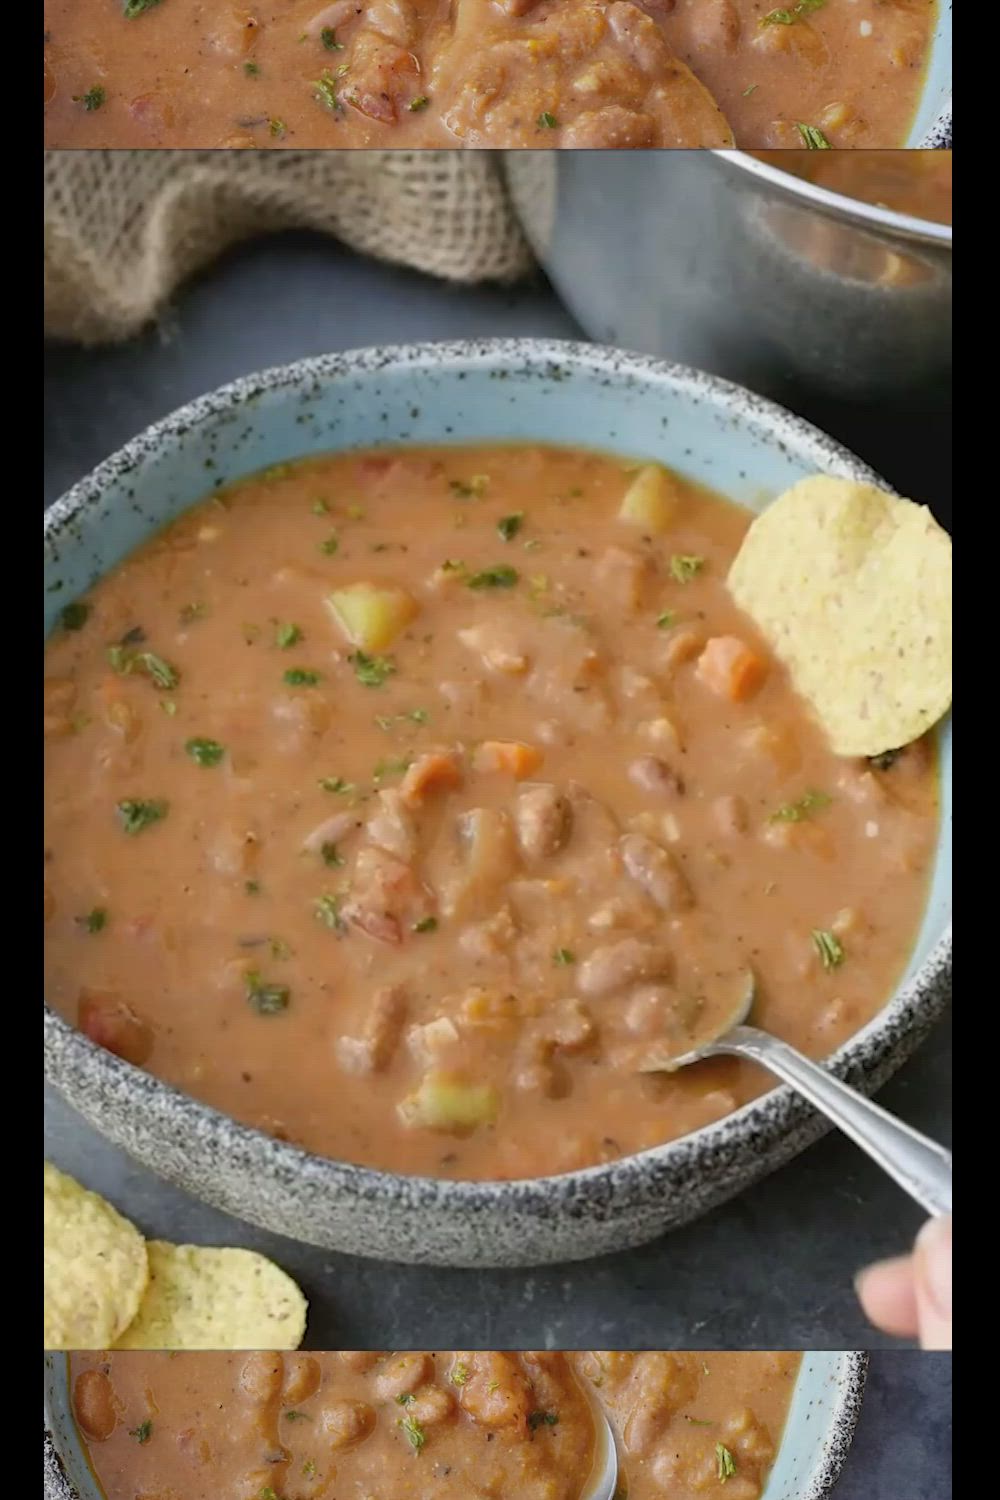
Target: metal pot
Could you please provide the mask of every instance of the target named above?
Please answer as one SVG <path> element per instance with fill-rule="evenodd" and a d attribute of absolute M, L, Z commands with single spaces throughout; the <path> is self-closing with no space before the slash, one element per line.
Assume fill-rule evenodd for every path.
<path fill-rule="evenodd" d="M 802 397 L 812 394 L 854 401 L 915 394 L 949 376 L 951 357 L 951 228 L 858 202 L 792 176 L 741 151 L 507 153 L 506 168 L 511 194 L 533 248 L 562 298 L 592 338 L 699 366 L 802 409 Z"/>

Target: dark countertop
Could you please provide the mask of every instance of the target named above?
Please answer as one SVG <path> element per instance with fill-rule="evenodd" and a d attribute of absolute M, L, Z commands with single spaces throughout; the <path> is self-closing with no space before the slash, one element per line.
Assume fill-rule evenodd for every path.
<path fill-rule="evenodd" d="M 477 1347 L 877 1347 L 893 1343 L 868 1329 L 855 1302 L 851 1279 L 861 1265 L 908 1248 L 921 1213 L 846 1140 L 832 1135 L 741 1198 L 649 1247 L 589 1263 L 515 1273 L 390 1267 L 297 1245 L 211 1210 L 154 1177 L 99 1137 L 51 1093 L 46 1110 L 46 1153 L 56 1163 L 108 1197 L 152 1238 L 249 1245 L 270 1254 L 301 1281 L 312 1305 L 308 1342 L 314 1347 L 407 1347 L 428 1341 Z M 46 505 L 128 438 L 190 398 L 241 374 L 306 355 L 373 344 L 478 336 L 579 336 L 580 331 L 542 280 L 513 290 L 457 288 L 357 258 L 317 236 L 283 235 L 234 251 L 183 293 L 160 327 L 117 349 L 50 348 L 46 372 Z M 839 409 L 824 424 L 899 487 L 934 504 L 941 520 L 950 524 L 949 457 L 941 423 Z M 935 1138 L 951 1144 L 951 1026 L 942 1024 L 880 1096 L 885 1106 Z M 941 1500 L 945 1492 L 920 1480 L 894 1487 L 887 1446 L 874 1445 L 886 1488 L 856 1488 L 857 1500 Z"/>

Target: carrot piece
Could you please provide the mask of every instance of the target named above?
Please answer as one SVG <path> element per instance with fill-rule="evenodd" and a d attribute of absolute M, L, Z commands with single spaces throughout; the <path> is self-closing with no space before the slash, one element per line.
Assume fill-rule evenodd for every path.
<path fill-rule="evenodd" d="M 537 747 L 521 742 L 485 741 L 473 753 L 473 766 L 478 771 L 499 771 L 506 772 L 520 779 L 534 772 L 542 764 L 543 754 Z"/>
<path fill-rule="evenodd" d="M 696 670 L 700 679 L 715 692 L 735 702 L 747 700 L 760 688 L 767 674 L 766 662 L 739 638 L 730 635 L 710 638 L 698 659 Z"/>
<path fill-rule="evenodd" d="M 461 767 L 455 754 L 449 751 L 431 751 L 420 756 L 407 770 L 400 785 L 400 796 L 405 805 L 412 807 L 422 803 L 427 792 L 434 789 L 446 789 L 460 786 L 462 779 Z"/>

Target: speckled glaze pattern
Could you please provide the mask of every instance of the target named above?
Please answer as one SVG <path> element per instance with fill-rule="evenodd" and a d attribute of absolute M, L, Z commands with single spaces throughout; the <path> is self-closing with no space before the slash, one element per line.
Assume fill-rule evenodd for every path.
<path fill-rule="evenodd" d="M 879 482 L 869 469 L 839 445 L 780 407 L 702 372 L 594 345 L 522 340 L 410 346 L 319 357 L 248 377 L 195 401 L 140 435 L 67 493 L 46 515 L 47 619 L 153 530 L 215 485 L 290 456 L 378 442 L 440 442 L 503 438 L 583 443 L 663 459 L 755 508 L 802 474 L 819 471 Z M 731 1198 L 819 1138 L 826 1122 L 784 1085 L 687 1137 L 613 1163 L 550 1178 L 476 1183 L 399 1176 L 318 1157 L 234 1121 L 98 1047 L 45 1007 L 46 1076 L 93 1126 L 152 1170 L 217 1208 L 307 1243 L 377 1259 L 454 1266 L 517 1266 L 579 1260 L 644 1243 Z M 867 1093 L 876 1090 L 919 1044 L 950 998 L 950 802 L 946 800 L 930 913 L 899 990 L 877 1017 L 828 1060 L 832 1071 Z"/>
<path fill-rule="evenodd" d="M 857 1351 L 806 1352 L 803 1358 L 779 1452 L 762 1500 L 826 1500 L 838 1479 L 850 1449 L 860 1415 L 867 1373 L 868 1355 Z M 88 1469 L 72 1419 L 65 1356 L 50 1354 L 45 1356 L 45 1421 L 43 1451 L 43 1500 L 101 1500 L 101 1492 Z"/>

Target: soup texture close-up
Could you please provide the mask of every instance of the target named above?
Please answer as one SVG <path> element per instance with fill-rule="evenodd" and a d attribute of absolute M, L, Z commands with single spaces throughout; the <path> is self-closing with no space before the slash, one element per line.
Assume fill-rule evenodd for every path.
<path fill-rule="evenodd" d="M 45 0 L 46 143 L 53 147 L 682 147 L 831 145 L 835 147 L 904 146 L 922 89 L 935 19 L 935 0 L 807 0 L 785 9 L 758 0 L 424 0 L 291 0 L 279 6 L 207 5 L 204 0 Z"/>
<path fill-rule="evenodd" d="M 758 1500 L 777 1453 L 801 1357 L 794 1353 L 483 1351 L 338 1352 L 307 1354 L 142 1353 L 74 1354 L 69 1361 L 76 1422 L 107 1500 L 219 1500 L 333 1500 L 350 1495 L 425 1500 L 582 1500 L 600 1450 L 591 1399 L 601 1401 L 619 1442 L 623 1492 L 632 1500 L 693 1500 L 724 1485 L 728 1498 Z"/>
<path fill-rule="evenodd" d="M 753 983 L 753 1020 L 817 1057 L 826 1056 L 883 1007 L 906 963 L 922 916 L 937 833 L 937 766 L 931 737 L 874 762 L 837 758 L 782 668 L 725 588 L 750 513 L 668 470 L 598 453 L 537 445 L 358 451 L 289 463 L 243 479 L 186 512 L 65 609 L 46 646 L 46 978 L 48 1000 L 97 1043 L 242 1121 L 324 1155 L 407 1173 L 496 1180 L 559 1173 L 640 1151 L 719 1119 L 769 1085 L 752 1065 L 724 1058 L 672 1075 L 642 1071 L 652 1049 L 676 1049 L 719 1026 Z"/>
<path fill-rule="evenodd" d="M 875 150 L 851 153 L 793 150 L 753 153 L 772 165 L 849 198 L 936 223 L 952 224 L 952 154 L 950 150 L 886 151 Z"/>

